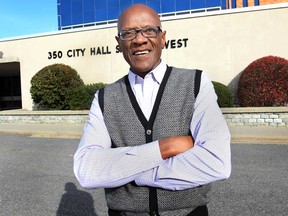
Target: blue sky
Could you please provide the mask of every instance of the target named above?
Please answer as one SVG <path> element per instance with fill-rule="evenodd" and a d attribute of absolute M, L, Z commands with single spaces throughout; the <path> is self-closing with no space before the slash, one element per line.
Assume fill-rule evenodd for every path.
<path fill-rule="evenodd" d="M 16 37 L 26 35 L 48 32 L 57 31 L 58 27 L 57 14 L 57 0 L 0 0 L 0 39 L 11 37 Z"/>

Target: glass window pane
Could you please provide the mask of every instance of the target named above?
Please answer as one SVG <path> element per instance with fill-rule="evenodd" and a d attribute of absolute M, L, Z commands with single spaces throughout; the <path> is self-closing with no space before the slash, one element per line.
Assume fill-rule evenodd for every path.
<path fill-rule="evenodd" d="M 221 6 L 221 0 L 208 0 L 210 1 L 206 1 L 206 7 L 214 7 Z"/>
<path fill-rule="evenodd" d="M 134 0 L 133 3 L 136 4 L 145 4 L 146 6 L 146 0 Z"/>
<path fill-rule="evenodd" d="M 172 12 L 176 11 L 175 10 L 175 1 L 173 0 L 167 0 L 163 1 L 163 0 L 161 2 L 161 13 Z"/>
<path fill-rule="evenodd" d="M 94 22 L 95 17 L 94 8 L 94 0 L 84 0 L 83 3 L 83 7 L 84 23 Z"/>
<path fill-rule="evenodd" d="M 158 13 L 162 13 L 160 11 L 160 0 L 147 0 L 147 5 L 152 8 Z"/>
<path fill-rule="evenodd" d="M 176 0 L 176 11 L 189 10 L 190 10 L 190 0 Z"/>
<path fill-rule="evenodd" d="M 95 8 L 98 9 L 102 8 L 106 8 L 107 2 L 107 0 L 95 0 Z"/>
<path fill-rule="evenodd" d="M 84 23 L 88 23 L 96 21 L 94 20 L 95 14 L 94 16 L 94 11 L 92 12 L 85 12 L 84 15 Z"/>
<path fill-rule="evenodd" d="M 195 9 L 204 8 L 206 7 L 206 3 L 205 0 L 191 0 L 191 9 Z"/>
<path fill-rule="evenodd" d="M 82 0 L 73 0 L 72 3 L 72 23 L 73 25 L 78 24 L 79 24 L 83 23 L 83 15 Z"/>
<path fill-rule="evenodd" d="M 72 25 L 71 20 L 71 16 L 69 15 L 65 15 L 67 16 L 61 16 L 62 24 L 62 26 L 67 26 Z"/>
<path fill-rule="evenodd" d="M 132 0 L 120 0 L 120 12 L 124 11 L 125 9 L 132 5 Z"/>
<path fill-rule="evenodd" d="M 107 0 L 95 0 L 95 21 L 100 21 L 107 20 Z"/>
<path fill-rule="evenodd" d="M 106 8 L 102 9 L 96 9 L 95 12 L 95 21 L 102 21 L 107 20 L 107 12 Z"/>
<path fill-rule="evenodd" d="M 118 19 L 119 15 L 119 7 L 111 7 L 113 8 L 109 8 L 108 13 L 108 20 Z"/>
<path fill-rule="evenodd" d="M 84 0 L 83 3 L 83 10 L 84 12 L 89 11 L 94 11 L 94 0 Z"/>

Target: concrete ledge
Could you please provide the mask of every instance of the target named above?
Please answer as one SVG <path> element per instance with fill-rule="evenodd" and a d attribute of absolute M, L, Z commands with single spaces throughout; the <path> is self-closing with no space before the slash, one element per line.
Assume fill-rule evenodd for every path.
<path fill-rule="evenodd" d="M 222 108 L 222 111 L 225 118 L 229 126 L 254 126 L 259 127 L 257 126 L 276 127 L 288 127 L 288 107 L 245 107 L 243 108 Z"/>
<path fill-rule="evenodd" d="M 241 107 L 225 108 L 221 108 L 223 114 L 230 114 L 237 113 L 241 114 L 246 113 L 288 113 L 288 106 L 284 107 Z"/>
<path fill-rule="evenodd" d="M 1 111 L 0 114 L 0 123 L 18 123 L 39 124 L 84 124 L 87 120 L 89 111 L 85 110 L 86 111 L 36 111 L 14 110 L 10 110 L 8 111 Z"/>
<path fill-rule="evenodd" d="M 8 111 L 0 111 L 0 133 L 4 133 L 23 134 L 31 136 L 44 137 L 69 138 L 74 138 L 78 139 L 81 137 L 83 128 L 88 118 L 89 111 L 36 111 L 14 110 Z M 277 127 L 255 125 L 251 126 L 244 126 L 228 123 L 232 139 L 232 143 L 267 144 L 288 144 L 288 127 L 284 127 L 276 126 Z M 264 113 L 272 113 L 272 115 L 287 113 L 284 115 L 288 115 L 287 107 L 281 108 L 272 108 L 228 108 L 222 109 L 224 116 L 233 114 L 240 116 L 249 115 L 249 113 L 257 113 L 260 111 Z M 236 111 L 235 113 L 230 113 Z"/>
<path fill-rule="evenodd" d="M 260 126 L 273 127 L 288 127 L 288 107 L 248 107 L 240 108 L 222 108 L 223 114 L 229 126 L 245 126 L 256 127 Z M 14 110 L 10 110 L 8 111 L 0 111 L 0 123 L 17 123 L 40 124 L 84 124 L 88 119 L 89 110 L 79 111 L 36 111 Z"/>

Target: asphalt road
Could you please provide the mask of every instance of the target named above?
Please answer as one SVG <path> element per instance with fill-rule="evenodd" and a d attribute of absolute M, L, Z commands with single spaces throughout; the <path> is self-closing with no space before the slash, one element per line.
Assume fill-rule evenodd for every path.
<path fill-rule="evenodd" d="M 0 134 L 0 216 L 37 216 L 41 215 L 50 216 L 83 216 L 87 215 L 96 216 L 103 216 L 107 215 L 104 195 L 102 190 L 86 190 L 80 187 L 76 180 L 72 171 L 72 160 L 79 141 L 78 139 L 67 139 L 39 138 L 20 135 L 6 134 Z M 233 171 L 229 180 L 215 183 L 210 195 L 211 201 L 208 207 L 211 216 L 262 216 L 266 215 L 281 216 L 288 215 L 288 145 L 232 144 L 232 159 Z"/>

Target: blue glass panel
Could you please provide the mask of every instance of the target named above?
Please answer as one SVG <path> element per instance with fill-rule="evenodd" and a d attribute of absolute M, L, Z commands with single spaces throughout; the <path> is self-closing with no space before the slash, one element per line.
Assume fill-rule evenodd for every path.
<path fill-rule="evenodd" d="M 60 4 L 61 10 L 61 14 L 64 14 L 71 13 L 71 1 L 69 0 L 65 1 L 61 1 L 61 6 Z"/>
<path fill-rule="evenodd" d="M 88 23 L 96 21 L 94 20 L 95 18 L 94 11 L 90 12 L 85 12 L 84 15 L 84 23 Z"/>
<path fill-rule="evenodd" d="M 119 7 L 111 7 L 113 8 L 109 8 L 108 13 L 108 20 L 117 19 L 118 19 L 119 15 Z"/>
<path fill-rule="evenodd" d="M 231 2 L 232 5 L 232 8 L 236 8 L 236 0 L 232 0 L 232 4 Z"/>
<path fill-rule="evenodd" d="M 222 9 L 226 9 L 227 5 L 226 6 L 226 1 L 225 0 L 221 0 L 221 7 Z"/>
<path fill-rule="evenodd" d="M 96 9 L 105 8 L 107 7 L 107 0 L 95 0 L 95 7 Z"/>
<path fill-rule="evenodd" d="M 89 11 L 94 11 L 94 0 L 84 0 L 83 3 L 83 10 L 84 12 Z"/>
<path fill-rule="evenodd" d="M 125 5 L 123 4 L 130 5 L 132 4 L 132 0 L 120 0 L 120 5 Z"/>
<path fill-rule="evenodd" d="M 221 0 L 210 0 L 206 1 L 206 7 L 214 7 L 221 6 Z"/>
<path fill-rule="evenodd" d="M 71 16 L 69 15 L 65 15 L 67 16 L 61 16 L 62 26 L 68 26 L 72 24 L 71 21 Z"/>
<path fill-rule="evenodd" d="M 243 0 L 243 7 L 248 7 L 248 0 Z"/>
<path fill-rule="evenodd" d="M 73 0 L 72 3 L 72 23 L 73 25 L 78 24 L 79 24 L 83 23 L 83 15 L 82 0 Z"/>
<path fill-rule="evenodd" d="M 95 12 L 95 21 L 102 21 L 107 20 L 107 10 L 105 9 L 96 9 Z"/>
<path fill-rule="evenodd" d="M 100 21 L 107 20 L 107 0 L 95 0 L 95 21 Z"/>
<path fill-rule="evenodd" d="M 191 9 L 195 9 L 204 8 L 206 7 L 206 3 L 205 0 L 191 0 Z"/>
<path fill-rule="evenodd" d="M 94 4 L 94 0 L 84 0 L 83 3 L 83 9 L 84 19 L 84 23 L 94 22 L 95 20 L 95 15 Z"/>
<path fill-rule="evenodd" d="M 107 16 L 108 20 L 117 19 L 119 16 L 119 10 L 120 12 L 119 4 L 119 0 L 108 0 L 107 3 L 108 3 L 107 6 L 108 6 L 107 9 Z"/>
<path fill-rule="evenodd" d="M 172 12 L 176 11 L 175 10 L 175 0 L 162 0 L 161 3 L 161 13 Z"/>
<path fill-rule="evenodd" d="M 108 9 L 114 7 L 119 7 L 119 0 L 109 0 L 107 1 Z"/>
<path fill-rule="evenodd" d="M 175 0 L 176 2 L 176 11 L 189 10 L 190 8 L 190 0 Z"/>
<path fill-rule="evenodd" d="M 132 0 L 120 0 L 120 13 L 130 6 L 132 5 Z"/>
<path fill-rule="evenodd" d="M 60 15 L 61 13 L 61 5 L 57 5 L 57 14 Z"/>
<path fill-rule="evenodd" d="M 58 16 L 58 30 L 61 30 L 62 25 L 61 16 Z"/>
<path fill-rule="evenodd" d="M 152 8 L 158 13 L 162 13 L 160 11 L 160 0 L 147 0 L 147 5 Z"/>
<path fill-rule="evenodd" d="M 147 0 L 133 0 L 133 3 L 136 4 L 145 4 L 146 5 Z"/>

